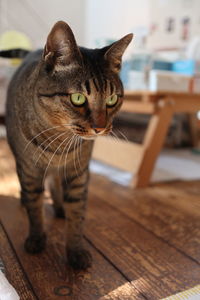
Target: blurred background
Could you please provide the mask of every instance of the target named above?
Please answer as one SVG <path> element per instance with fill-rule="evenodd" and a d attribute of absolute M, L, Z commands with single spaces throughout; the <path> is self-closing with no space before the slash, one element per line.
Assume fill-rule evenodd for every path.
<path fill-rule="evenodd" d="M 200 299 L 200 287 L 199 283 L 200 271 L 200 212 L 199 208 L 200 182 L 200 0 L 0 0 L 0 206 L 0 266 L 6 273 L 7 278 L 20 294 L 21 299 L 160 299 L 198 285 L 190 292 L 186 291 L 183 296 L 174 296 L 164 299 Z M 47 225 L 48 233 L 48 249 L 42 254 L 29 257 L 23 250 L 22 244 L 26 234 L 26 217 L 18 201 L 20 189 L 13 157 L 6 140 L 5 121 L 5 105 L 7 88 L 12 75 L 21 63 L 27 52 L 44 47 L 48 33 L 57 20 L 62 20 L 68 23 L 72 29 L 79 45 L 94 48 L 103 47 L 131 32 L 135 35 L 124 56 L 120 75 L 125 87 L 125 94 L 123 106 L 114 123 L 112 135 L 96 139 L 92 159 L 90 164 L 91 178 L 87 227 L 84 239 L 94 258 L 94 267 L 86 272 L 74 272 L 66 267 L 61 229 L 64 225 L 61 220 L 54 222 L 52 216 L 49 197 L 45 194 Z M 54 140 L 47 138 L 33 155 L 40 157 Z M 74 152 L 75 168 L 80 166 L 80 161 L 76 163 L 76 152 L 81 155 L 81 149 Z M 51 163 L 54 153 L 48 162 Z"/>
<path fill-rule="evenodd" d="M 122 1 L 118 0 L 103 0 L 99 1 L 85 0 L 65 0 L 51 1 L 45 0 L 41 1 L 21 0 L 17 1 L 11 0 L 0 0 L 0 50 L 4 50 L 19 47 L 29 50 L 44 47 L 47 36 L 51 28 L 56 21 L 61 20 L 68 22 L 74 32 L 79 45 L 95 48 L 100 47 L 112 42 L 117 39 L 130 32 L 134 33 L 134 40 L 126 52 L 124 58 L 124 63 L 121 76 L 127 90 L 140 89 L 144 89 L 149 88 L 155 91 L 154 80 L 157 73 L 150 71 L 171 71 L 182 74 L 189 77 L 195 75 L 195 82 L 193 82 L 193 90 L 200 93 L 200 4 L 199 0 L 139 0 L 126 0 Z M 1 64 L 5 65 L 5 61 L 1 60 Z M 12 70 L 8 70 L 8 77 Z M 1 73 L 6 71 L 1 69 Z M 179 87 L 179 89 L 184 89 L 184 87 Z"/>
<path fill-rule="evenodd" d="M 24 33 L 30 38 L 33 48 L 43 47 L 47 34 L 54 23 L 58 20 L 64 20 L 70 24 L 74 31 L 77 39 L 80 45 L 86 45 L 89 47 L 95 47 L 107 40 L 111 40 L 119 38 L 129 32 L 135 32 L 134 50 L 141 47 L 151 50 L 159 50 L 161 49 L 176 50 L 185 48 L 192 39 L 199 37 L 200 31 L 200 5 L 198 0 L 139 0 L 124 0 L 123 2 L 119 0 L 100 1 L 84 0 L 75 0 L 77 1 L 65 0 L 51 1 L 45 0 L 41 1 L 21 0 L 17 1 L 11 0 L 0 0 L 0 35 L 9 30 L 16 30 Z"/>
<path fill-rule="evenodd" d="M 55 1 L 41 0 L 0 0 L 0 51 L 19 48 L 28 51 L 44 47 L 48 33 L 55 22 L 59 20 L 65 20 L 71 27 L 79 45 L 93 48 L 100 47 L 113 42 L 130 32 L 134 32 L 134 39 L 124 56 L 121 77 L 126 91 L 143 90 L 157 91 L 162 90 L 178 92 L 200 93 L 200 0 L 194 0 L 103 0 L 99 1 L 91 0 L 59 0 Z M 126 113 L 121 112 L 115 123 L 131 142 L 142 143 L 150 116 L 143 114 Z M 187 116 L 183 114 L 174 115 L 164 146 L 170 149 L 192 147 L 191 133 L 189 128 Z M 3 117 L 5 113 L 5 102 L 7 86 L 12 75 L 21 60 L 0 58 L 0 116 Z M 200 111 L 196 111 L 194 123 L 199 135 L 200 125 Z M 199 154 L 199 138 L 195 151 Z"/>

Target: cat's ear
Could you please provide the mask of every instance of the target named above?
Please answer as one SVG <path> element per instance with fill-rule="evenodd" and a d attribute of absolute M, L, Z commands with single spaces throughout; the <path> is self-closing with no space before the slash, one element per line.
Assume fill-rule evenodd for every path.
<path fill-rule="evenodd" d="M 104 55 L 105 60 L 109 63 L 109 67 L 115 72 L 119 72 L 121 67 L 121 64 L 122 56 L 124 53 L 129 44 L 132 41 L 133 35 L 132 33 L 125 36 L 119 40 L 115 42 L 109 46 L 105 47 L 106 51 Z"/>
<path fill-rule="evenodd" d="M 75 40 L 74 34 L 68 24 L 62 21 L 58 21 L 53 27 L 47 38 L 47 41 L 44 50 L 43 54 L 43 58 L 46 62 L 49 65 L 56 69 L 66 68 L 68 67 L 70 68 L 80 64 L 81 60 L 81 54 Z"/>

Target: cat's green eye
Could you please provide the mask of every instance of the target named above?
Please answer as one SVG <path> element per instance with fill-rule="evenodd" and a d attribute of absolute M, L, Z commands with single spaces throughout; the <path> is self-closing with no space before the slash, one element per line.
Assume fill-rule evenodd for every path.
<path fill-rule="evenodd" d="M 106 104 L 108 107 L 112 107 L 113 106 L 117 103 L 118 99 L 118 97 L 115 93 L 114 95 L 110 96 L 107 98 L 106 99 Z"/>
<path fill-rule="evenodd" d="M 75 94 L 71 94 L 71 101 L 75 106 L 79 106 L 83 105 L 86 101 L 86 98 L 83 94 L 79 93 L 73 93 Z"/>

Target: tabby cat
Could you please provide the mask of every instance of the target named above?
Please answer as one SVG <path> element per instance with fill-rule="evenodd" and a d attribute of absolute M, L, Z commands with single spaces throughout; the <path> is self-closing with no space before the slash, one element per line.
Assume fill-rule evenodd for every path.
<path fill-rule="evenodd" d="M 43 220 L 42 195 L 44 190 L 44 179 L 48 177 L 50 190 L 52 197 L 56 216 L 64 218 L 66 209 L 67 223 L 67 240 L 66 251 L 69 264 L 76 269 L 85 269 L 91 265 L 91 255 L 83 246 L 83 224 L 85 216 L 87 194 L 89 174 L 88 169 L 94 140 L 97 136 L 106 135 L 111 131 L 113 118 L 121 107 L 123 94 L 123 87 L 118 74 L 120 69 L 122 55 L 132 39 L 131 33 L 111 45 L 100 49 L 89 49 L 78 47 L 71 29 L 65 22 L 59 21 L 54 26 L 48 36 L 44 51 L 40 50 L 29 54 L 14 76 L 9 86 L 7 100 L 7 112 L 6 121 L 8 141 L 15 157 L 17 172 L 21 187 L 21 201 L 27 210 L 29 221 L 29 235 L 25 242 L 25 249 L 30 253 L 39 253 L 44 249 L 46 241 L 46 235 L 44 231 Z"/>

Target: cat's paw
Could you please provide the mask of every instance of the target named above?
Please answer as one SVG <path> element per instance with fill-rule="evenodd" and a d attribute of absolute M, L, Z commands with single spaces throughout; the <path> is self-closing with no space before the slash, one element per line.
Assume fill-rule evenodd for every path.
<path fill-rule="evenodd" d="M 46 235 L 44 232 L 42 235 L 38 236 L 29 236 L 26 240 L 24 246 L 25 250 L 29 253 L 34 254 L 39 253 L 43 251 L 46 245 Z"/>
<path fill-rule="evenodd" d="M 59 207 L 54 207 L 55 217 L 65 219 L 65 211 L 63 207 L 61 206 Z"/>
<path fill-rule="evenodd" d="M 90 267 L 91 267 L 92 263 L 92 257 L 89 251 L 86 250 L 82 248 L 83 249 L 67 249 L 67 254 L 68 262 L 71 267 L 76 270 L 85 270 Z"/>

